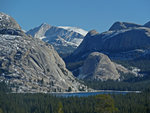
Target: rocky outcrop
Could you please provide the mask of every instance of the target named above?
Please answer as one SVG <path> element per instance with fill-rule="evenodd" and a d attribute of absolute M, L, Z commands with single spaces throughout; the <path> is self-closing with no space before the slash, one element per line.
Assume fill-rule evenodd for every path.
<path fill-rule="evenodd" d="M 4 27 L 5 25 L 5 31 L 4 33 L 0 33 L 0 80 L 10 84 L 13 92 L 66 92 L 70 91 L 74 92 L 86 90 L 86 87 L 78 82 L 76 78 L 72 75 L 72 73 L 67 70 L 64 62 L 59 56 L 52 46 L 48 44 L 47 44 L 39 39 L 30 37 L 26 35 L 21 30 L 19 26 L 13 18 L 5 14 L 1 13 L 0 12 L 0 17 L 3 17 L 1 21 L 0 22 Z M 9 33 L 7 31 L 8 28 L 11 29 L 16 32 L 15 34 Z M 20 35 L 16 34 L 18 31 Z M 11 23 L 10 24 L 10 20 L 12 19 Z M 8 18 L 3 18 L 6 17 Z"/>
<path fill-rule="evenodd" d="M 119 79 L 120 76 L 113 62 L 111 62 L 111 60 L 105 55 L 101 53 L 95 52 L 93 52 L 93 54 L 92 52 L 84 62 L 83 66 L 81 67 L 81 71 L 79 76 L 78 77 L 78 78 L 83 79 L 99 80 L 104 81 L 109 80 L 107 79 L 115 80 Z"/>

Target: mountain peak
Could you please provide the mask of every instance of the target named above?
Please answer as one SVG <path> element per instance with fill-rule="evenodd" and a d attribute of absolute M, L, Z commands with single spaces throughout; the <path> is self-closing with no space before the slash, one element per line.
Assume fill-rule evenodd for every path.
<path fill-rule="evenodd" d="M 75 27 L 61 26 L 52 26 L 46 23 L 42 23 L 40 26 L 35 28 L 28 31 L 27 34 L 29 34 L 33 36 L 34 38 L 38 38 L 53 45 L 56 50 L 60 53 L 64 53 L 65 52 L 69 53 L 73 51 L 74 51 L 74 50 L 82 41 L 84 37 L 85 34 L 86 36 L 87 31 L 84 30 L 80 28 Z M 60 37 L 62 38 L 57 38 Z"/>
<path fill-rule="evenodd" d="M 48 23 L 43 22 L 40 26 L 49 25 L 50 26 Z"/>
<path fill-rule="evenodd" d="M 46 23 L 42 23 L 39 27 L 41 28 L 42 27 L 50 28 L 51 26 L 50 25 Z"/>

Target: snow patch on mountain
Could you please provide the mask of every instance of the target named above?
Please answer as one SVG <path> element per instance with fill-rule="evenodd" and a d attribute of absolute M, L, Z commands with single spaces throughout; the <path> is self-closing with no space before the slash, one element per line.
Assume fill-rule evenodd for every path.
<path fill-rule="evenodd" d="M 66 30 L 75 32 L 79 33 L 84 36 L 89 32 L 87 31 L 86 31 L 80 28 L 67 26 L 57 26 L 60 28 L 66 29 Z"/>
<path fill-rule="evenodd" d="M 45 36 L 41 36 L 43 37 L 40 37 L 38 38 L 42 40 L 47 37 Z"/>
<path fill-rule="evenodd" d="M 54 40 L 58 43 L 54 43 L 55 47 L 57 45 L 67 46 L 65 47 L 69 46 L 72 46 L 77 47 L 77 45 L 75 43 L 69 42 L 60 37 L 59 37 Z"/>

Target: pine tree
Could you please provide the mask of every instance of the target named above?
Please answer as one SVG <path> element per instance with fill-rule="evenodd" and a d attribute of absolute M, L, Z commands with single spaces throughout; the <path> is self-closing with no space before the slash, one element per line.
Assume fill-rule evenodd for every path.
<path fill-rule="evenodd" d="M 110 95 L 97 95 L 96 98 L 95 112 L 98 113 L 113 113 L 117 112 L 117 108 L 115 108 L 114 104 L 114 100 L 112 99 Z"/>
<path fill-rule="evenodd" d="M 63 110 L 63 106 L 61 102 L 59 102 L 58 105 L 58 113 L 64 113 Z"/>
<path fill-rule="evenodd" d="M 0 113 L 4 113 L 2 109 L 0 107 Z"/>

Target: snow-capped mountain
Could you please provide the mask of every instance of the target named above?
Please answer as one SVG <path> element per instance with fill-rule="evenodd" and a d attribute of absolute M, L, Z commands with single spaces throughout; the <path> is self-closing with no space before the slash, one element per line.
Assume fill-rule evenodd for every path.
<path fill-rule="evenodd" d="M 59 27 L 49 25 L 49 24 L 44 23 L 42 24 L 38 27 L 32 29 L 27 32 L 27 34 L 29 34 L 33 36 L 34 38 L 38 38 L 53 45 L 54 47 L 58 52 L 59 53 L 70 53 L 76 49 L 80 44 L 82 42 L 83 38 L 87 33 L 88 32 L 80 28 L 72 27 L 59 26 Z"/>

